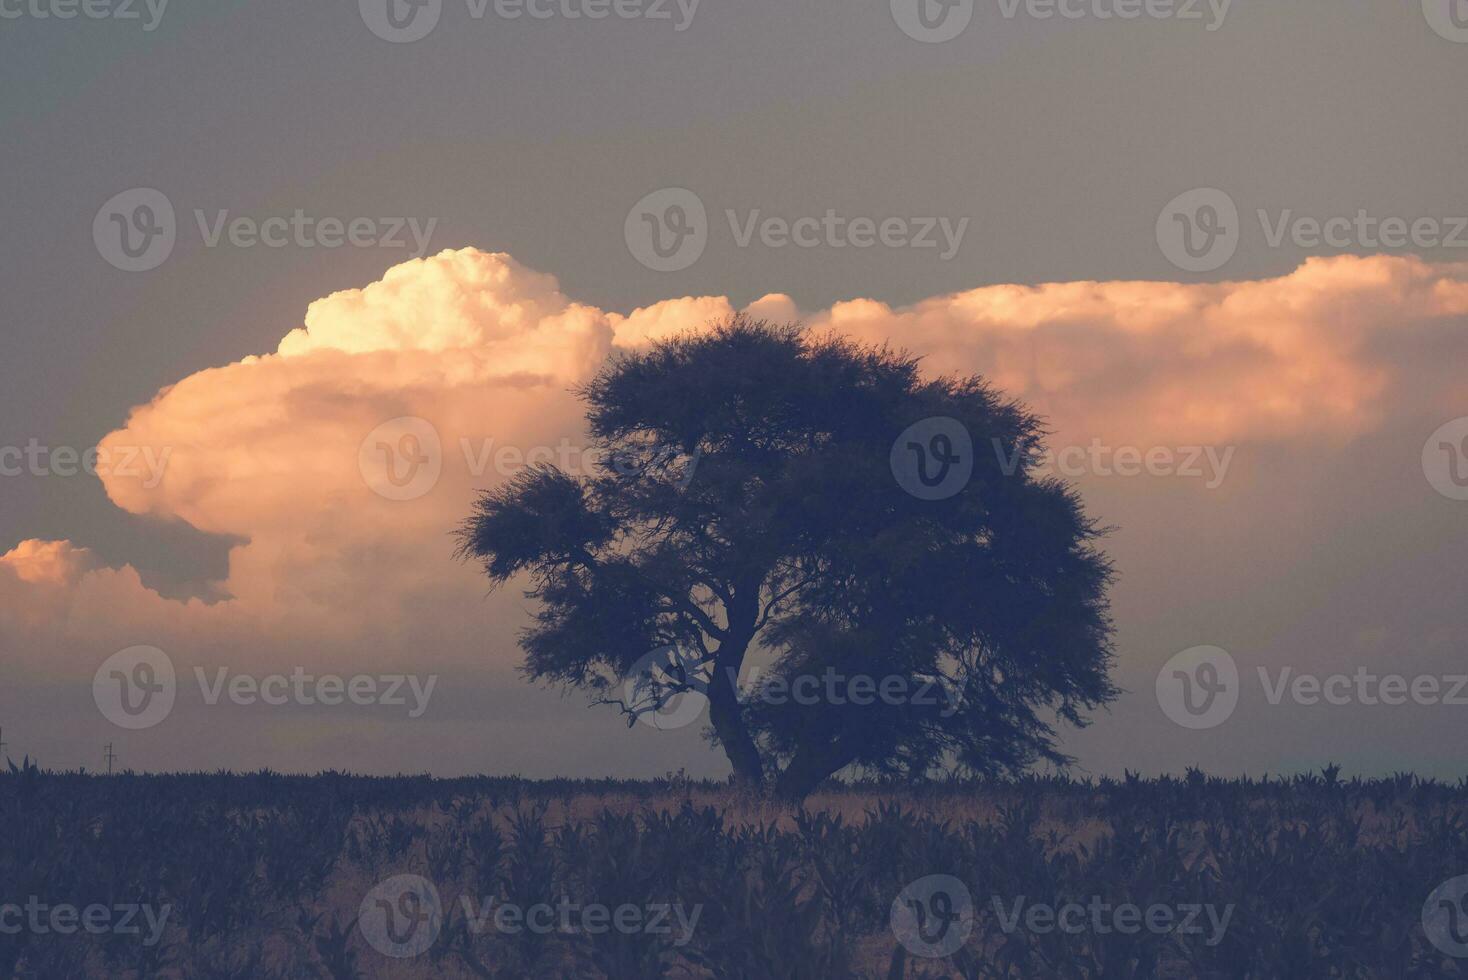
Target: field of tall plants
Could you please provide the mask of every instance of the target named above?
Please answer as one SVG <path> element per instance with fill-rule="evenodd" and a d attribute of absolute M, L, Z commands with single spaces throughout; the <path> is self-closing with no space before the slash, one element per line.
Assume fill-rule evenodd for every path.
<path fill-rule="evenodd" d="M 1050 778 L 908 787 L 866 783 L 828 785 L 793 811 L 678 776 L 646 782 L 256 774 L 164 775 L 53 773 L 22 764 L 0 777 L 0 976 L 36 978 L 408 978 L 417 977 L 792 980 L 812 978 L 1455 977 L 1468 975 L 1468 878 L 1467 787 L 1417 779 L 1341 780 L 1336 770 L 1284 780 L 1220 780 L 1193 771 L 1183 778 L 1080 781 Z"/>

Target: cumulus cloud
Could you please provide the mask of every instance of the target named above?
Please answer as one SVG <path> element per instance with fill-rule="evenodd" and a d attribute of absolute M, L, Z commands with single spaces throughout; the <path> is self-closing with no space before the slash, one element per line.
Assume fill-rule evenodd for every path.
<path fill-rule="evenodd" d="M 223 602 L 166 600 L 144 587 L 134 570 L 101 568 L 89 551 L 67 542 L 26 541 L 0 559 L 0 623 L 28 634 L 6 654 L 86 677 L 104 655 L 131 643 L 184 644 L 198 658 L 359 663 L 409 644 L 420 661 L 474 661 L 492 632 L 494 656 L 508 665 L 525 610 L 502 597 L 487 605 L 475 570 L 451 562 L 449 532 L 467 512 L 475 490 L 498 483 L 537 446 L 545 459 L 582 437 L 581 407 L 569 390 L 588 379 L 613 351 L 696 329 L 735 310 L 725 297 L 681 297 L 622 315 L 569 300 L 555 279 L 501 255 L 465 249 L 403 263 L 366 288 L 337 292 L 310 305 L 301 327 L 285 332 L 277 351 L 190 375 L 139 406 L 101 448 L 147 447 L 170 452 L 161 482 L 115 472 L 102 477 L 111 501 L 128 512 L 184 521 L 201 530 L 235 537 Z M 1047 417 L 1060 440 L 1102 439 L 1141 445 L 1323 440 L 1337 444 L 1376 431 L 1394 414 L 1445 412 L 1465 396 L 1463 316 L 1468 315 L 1468 265 L 1431 265 L 1409 257 L 1315 259 L 1278 280 L 1233 283 L 1097 282 L 985 287 L 897 308 L 862 298 L 805 315 L 808 325 L 922 353 L 931 372 L 979 372 Z M 442 467 L 436 483 L 407 499 L 388 499 L 363 471 L 363 442 L 386 421 L 424 419 Z M 754 314 L 782 321 L 800 316 L 791 297 L 772 293 L 747 308 Z M 413 452 L 430 451 L 416 431 L 398 426 L 392 437 Z"/>
<path fill-rule="evenodd" d="M 32 585 L 62 587 L 75 585 L 82 575 L 99 564 L 88 549 L 76 547 L 69 542 L 31 539 L 21 542 L 8 553 L 0 554 L 0 569 L 18 580 Z"/>
<path fill-rule="evenodd" d="M 946 372 L 980 372 L 1051 419 L 1064 437 L 1166 444 L 1326 437 L 1339 441 L 1379 427 L 1386 411 L 1404 407 L 1386 395 L 1445 406 L 1449 400 L 1441 376 L 1425 389 L 1419 385 L 1425 361 L 1395 372 L 1383 348 L 1409 353 L 1434 327 L 1468 315 L 1468 265 L 1433 266 L 1416 259 L 1376 256 L 1309 260 L 1291 275 L 1266 281 L 1189 285 L 1159 282 L 1087 282 L 991 287 L 935 298 L 899 310 L 869 299 L 840 303 L 812 322 L 874 342 L 890 339 L 927 355 L 930 368 Z"/>

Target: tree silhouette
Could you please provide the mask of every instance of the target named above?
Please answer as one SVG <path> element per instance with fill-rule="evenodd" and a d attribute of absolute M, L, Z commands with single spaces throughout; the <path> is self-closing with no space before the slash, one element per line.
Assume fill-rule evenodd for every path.
<path fill-rule="evenodd" d="M 681 336 L 615 359 L 581 391 L 599 461 L 594 473 L 579 479 L 552 467 L 536 467 L 480 497 L 460 530 L 460 558 L 477 558 L 496 585 L 527 571 L 539 611 L 521 639 L 529 678 L 592 689 L 633 716 L 662 708 L 692 690 L 707 696 L 711 739 L 724 748 L 738 782 L 796 801 L 841 769 L 918 778 L 948 769 L 990 775 L 1023 770 L 1040 759 L 1067 764 L 1055 745 L 1056 723 L 1086 724 L 1084 713 L 1113 699 L 1111 629 L 1105 596 L 1112 572 L 1073 490 L 1035 470 L 1044 432 L 1037 418 L 975 377 L 924 379 L 913 356 L 737 315 L 702 334 Z M 923 490 L 952 464 L 969 473 L 956 492 Z M 633 696 L 611 697 L 616 684 Z"/>

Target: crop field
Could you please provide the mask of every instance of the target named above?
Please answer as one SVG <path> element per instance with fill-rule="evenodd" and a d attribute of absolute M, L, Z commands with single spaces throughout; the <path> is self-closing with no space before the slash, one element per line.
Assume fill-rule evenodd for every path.
<path fill-rule="evenodd" d="M 828 784 L 795 811 L 739 796 L 725 786 L 673 777 L 648 782 L 226 774 L 103 777 L 14 767 L 0 779 L 0 975 L 22 977 L 345 978 L 763 978 L 1456 977 L 1468 974 L 1462 875 L 1468 871 L 1467 787 L 1414 779 L 1342 781 L 1334 770 L 1283 781 L 1229 781 L 1191 773 L 1182 779 L 1075 781 L 1045 778 L 911 788 L 872 784 Z"/>

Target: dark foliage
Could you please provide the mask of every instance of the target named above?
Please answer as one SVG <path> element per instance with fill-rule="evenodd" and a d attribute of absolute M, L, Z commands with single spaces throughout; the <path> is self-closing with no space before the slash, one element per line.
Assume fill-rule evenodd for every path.
<path fill-rule="evenodd" d="M 1463 966 L 1429 945 L 1420 921 L 1423 901 L 1438 883 L 1468 866 L 1468 783 L 1447 785 L 1406 777 L 1362 782 L 1315 776 L 1264 782 L 1203 778 L 1082 782 L 1039 778 L 907 788 L 878 784 L 823 787 L 825 805 L 857 814 L 850 822 L 827 811 L 735 818 L 749 803 L 721 786 L 677 780 L 651 783 L 254 775 L 88 776 L 22 766 L 0 776 L 0 906 L 36 896 L 71 904 L 139 902 L 173 907 L 162 942 L 149 948 L 127 935 L 0 933 L 0 976 L 145 978 L 401 977 L 776 978 L 1234 978 L 1329 977 L 1390 979 L 1464 976 Z M 1184 935 L 1005 931 L 992 903 L 1021 897 L 1057 903 L 1093 895 L 1112 902 L 1207 903 L 1235 908 L 1220 942 Z M 565 897 L 608 905 L 674 903 L 702 910 L 688 941 L 649 932 L 513 934 L 471 930 L 461 910 L 462 897 L 525 904 Z M 389 960 L 366 944 L 355 923 L 364 891 L 389 874 L 428 875 L 442 895 L 449 922 L 419 960 Z M 926 961 L 900 951 L 887 924 L 891 903 L 907 883 L 935 873 L 969 882 L 976 911 L 972 937 L 948 960 Z M 591 806 L 586 817 L 570 817 L 572 798 Z"/>
<path fill-rule="evenodd" d="M 1040 759 L 1064 764 L 1053 743 L 1055 720 L 1077 725 L 1116 694 L 1107 677 L 1112 655 L 1106 596 L 1111 570 L 1095 546 L 1099 534 L 1070 488 L 1004 461 L 1033 459 L 1044 433 L 1037 419 L 975 378 L 923 378 L 915 357 L 737 317 L 704 334 L 682 336 L 618 358 L 582 391 L 603 466 L 584 480 L 544 466 L 482 496 L 461 532 L 461 557 L 478 559 L 495 584 L 526 573 L 540 611 L 522 638 L 530 678 L 606 691 L 642 667 L 650 650 L 677 648 L 682 669 L 662 672 L 646 698 L 606 697 L 630 713 L 653 710 L 689 689 L 708 695 L 711 735 L 726 751 L 738 779 L 797 800 L 830 774 L 846 769 L 916 778 L 951 769 L 986 775 L 1019 772 Z M 923 500 L 903 490 L 892 474 L 891 447 L 906 427 L 933 417 L 958 420 L 973 438 L 973 475 L 962 491 L 944 500 Z M 760 684 L 837 672 L 899 681 L 911 692 L 941 684 L 953 699 L 795 700 L 743 696 L 740 679 L 757 658 L 768 658 Z"/>

